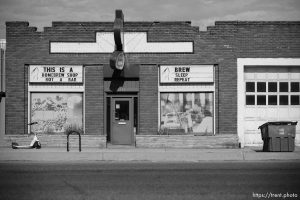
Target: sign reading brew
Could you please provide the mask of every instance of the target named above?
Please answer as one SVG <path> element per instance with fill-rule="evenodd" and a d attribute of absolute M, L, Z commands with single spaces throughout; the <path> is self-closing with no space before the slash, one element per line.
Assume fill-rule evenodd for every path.
<path fill-rule="evenodd" d="M 32 83 L 43 83 L 47 82 L 52 83 L 82 83 L 83 71 L 83 67 L 79 65 L 30 65 L 29 69 L 30 71 L 30 80 L 28 80 Z"/>
<path fill-rule="evenodd" d="M 161 66 L 160 67 L 160 82 L 163 83 L 186 83 L 205 82 L 213 82 L 213 65 L 173 65 L 171 66 L 167 65 L 163 65 Z"/>

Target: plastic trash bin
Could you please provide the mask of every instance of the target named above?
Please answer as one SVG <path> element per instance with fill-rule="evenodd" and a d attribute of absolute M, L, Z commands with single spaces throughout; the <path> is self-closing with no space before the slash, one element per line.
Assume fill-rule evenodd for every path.
<path fill-rule="evenodd" d="M 268 122 L 258 127 L 261 129 L 261 134 L 263 142 L 263 151 L 272 152 L 290 152 L 294 151 L 295 147 L 295 135 L 297 122 L 287 121 L 279 121 L 275 122 Z"/>

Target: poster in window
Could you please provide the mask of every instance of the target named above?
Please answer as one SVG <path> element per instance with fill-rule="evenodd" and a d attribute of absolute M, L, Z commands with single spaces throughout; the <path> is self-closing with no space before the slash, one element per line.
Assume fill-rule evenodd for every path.
<path fill-rule="evenodd" d="M 179 134 L 190 134 L 209 135 L 213 134 L 213 93 L 161 93 L 161 103 L 160 101 L 161 111 L 161 129 L 167 129 L 169 135 L 174 133 Z"/>
<path fill-rule="evenodd" d="M 31 93 L 31 122 L 38 122 L 38 124 L 35 128 L 37 132 L 49 134 L 63 134 L 67 131 L 71 129 L 78 132 L 83 133 L 83 97 L 82 93 Z"/>

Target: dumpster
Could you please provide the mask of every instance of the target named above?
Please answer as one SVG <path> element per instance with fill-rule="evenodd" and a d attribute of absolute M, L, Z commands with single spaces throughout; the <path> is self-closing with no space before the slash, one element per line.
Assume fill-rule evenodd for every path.
<path fill-rule="evenodd" d="M 295 135 L 297 122 L 287 121 L 279 121 L 275 122 L 268 122 L 258 127 L 261 131 L 261 134 L 263 142 L 263 151 L 272 152 L 290 152 L 294 151 L 295 147 Z"/>

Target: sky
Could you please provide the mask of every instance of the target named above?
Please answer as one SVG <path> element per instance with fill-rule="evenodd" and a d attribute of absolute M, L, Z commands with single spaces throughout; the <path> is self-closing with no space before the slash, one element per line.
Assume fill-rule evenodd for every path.
<path fill-rule="evenodd" d="M 115 9 L 122 9 L 124 14 L 125 21 L 191 21 L 193 26 L 199 26 L 200 30 L 205 31 L 206 27 L 214 25 L 215 21 L 237 20 L 242 21 L 248 20 L 255 21 L 300 21 L 300 0 L 0 0 L 0 39 L 5 39 L 5 21 L 28 21 L 31 26 L 37 27 L 39 31 L 43 31 L 43 27 L 51 26 L 52 21 L 114 21 L 115 13 Z"/>

